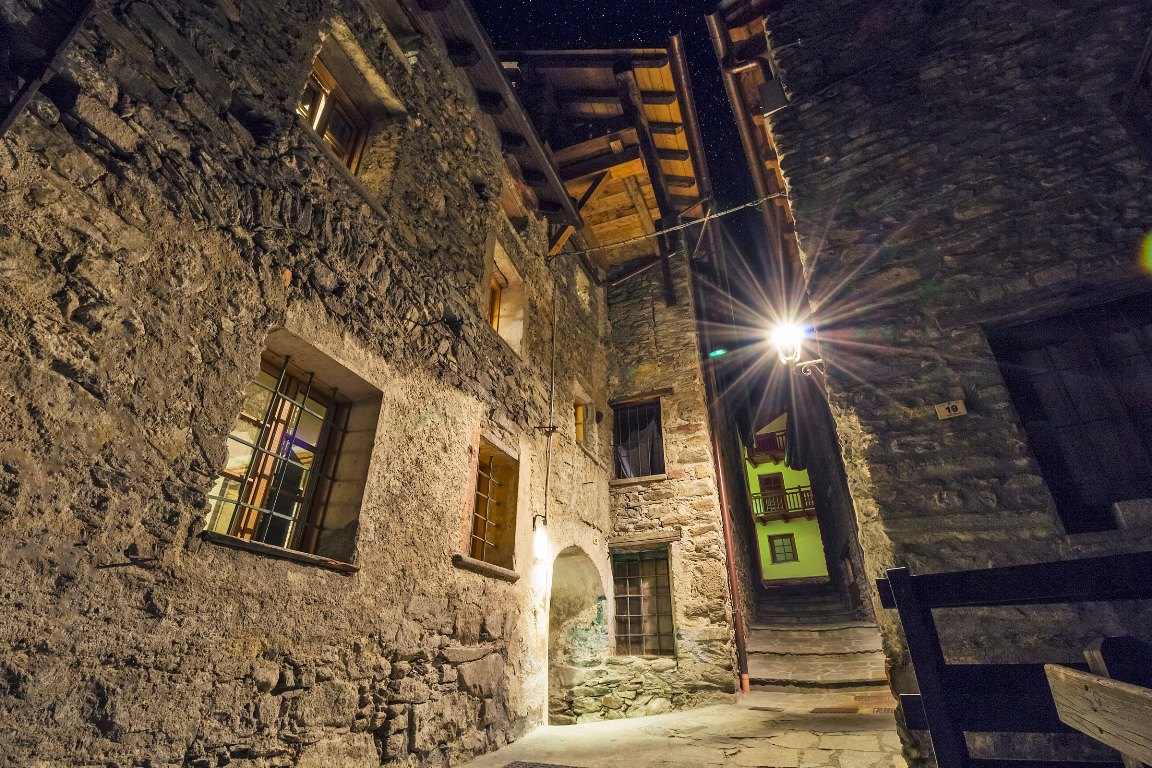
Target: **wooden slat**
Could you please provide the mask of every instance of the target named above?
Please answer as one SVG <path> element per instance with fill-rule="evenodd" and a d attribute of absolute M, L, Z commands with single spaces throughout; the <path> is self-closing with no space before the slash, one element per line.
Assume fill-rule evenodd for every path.
<path fill-rule="evenodd" d="M 657 153 L 661 160 L 672 161 L 691 161 L 691 153 L 685 149 L 681 149 L 659 148 Z"/>
<path fill-rule="evenodd" d="M 1152 764 L 1152 689 L 1121 682 L 1059 665 L 1046 665 L 1045 670 L 1055 704 L 1061 720 L 1072 727 L 1136 760 Z"/>
<path fill-rule="evenodd" d="M 1007 759 L 993 759 L 971 759 L 966 763 L 966 768 L 1123 768 L 1122 764 L 1117 762 L 1107 762 L 1064 760 L 1051 761 L 1039 760 Z"/>
<path fill-rule="evenodd" d="M 911 585 L 922 604 L 931 608 L 1024 605 L 1136 599 L 1152 599 L 1152 551 L 1048 563 L 949 573 L 927 574 L 912 577 Z"/>
<path fill-rule="evenodd" d="M 679 122 L 649 122 L 649 128 L 653 134 L 673 135 L 673 136 L 682 134 L 684 130 L 683 124 Z"/>
<path fill-rule="evenodd" d="M 906 725 L 910 730 L 928 730 L 928 724 L 920 694 L 899 694 L 899 701 Z"/>
<path fill-rule="evenodd" d="M 583 161 L 562 166 L 560 170 L 561 176 L 566 182 L 605 171 L 626 163 L 640 159 L 640 148 L 636 146 L 631 146 L 618 153 L 606 153 Z"/>
<path fill-rule="evenodd" d="M 1119 636 L 1102 638 L 1091 644 L 1084 654 L 1091 673 L 1123 682 L 1152 689 L 1152 646 L 1134 637 Z M 1123 756 L 1124 768 L 1142 768 L 1142 763 L 1134 758 Z"/>
<path fill-rule="evenodd" d="M 561 104 L 585 104 L 620 105 L 620 96 L 615 90 L 607 89 L 584 89 L 575 91 L 561 91 L 556 94 L 557 102 Z M 640 93 L 641 100 L 644 105 L 670 105 L 676 102 L 676 91 L 652 90 L 645 90 Z"/>

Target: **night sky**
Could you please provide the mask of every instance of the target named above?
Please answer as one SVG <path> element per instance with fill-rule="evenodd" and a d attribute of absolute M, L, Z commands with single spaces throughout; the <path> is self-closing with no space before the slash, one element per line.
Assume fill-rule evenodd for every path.
<path fill-rule="evenodd" d="M 708 34 L 704 16 L 716 6 L 715 0 L 491 0 L 471 0 L 497 50 L 656 47 L 666 47 L 671 34 L 681 32 L 684 37 L 700 122 L 718 204 L 721 209 L 751 199 L 754 194 L 735 124 Z"/>

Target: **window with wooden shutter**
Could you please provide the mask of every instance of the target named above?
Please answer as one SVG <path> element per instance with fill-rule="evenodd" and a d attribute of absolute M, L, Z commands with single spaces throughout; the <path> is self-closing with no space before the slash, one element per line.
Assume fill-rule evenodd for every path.
<path fill-rule="evenodd" d="M 1116 528 L 1113 503 L 1152 497 L 1152 295 L 1145 295 L 992 333 L 988 337 L 1042 473 L 1055 500 L 1067 532 L 1074 533 Z"/>

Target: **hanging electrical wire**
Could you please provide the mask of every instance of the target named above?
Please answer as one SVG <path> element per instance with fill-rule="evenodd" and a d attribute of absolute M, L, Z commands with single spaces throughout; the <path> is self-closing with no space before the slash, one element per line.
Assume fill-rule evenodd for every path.
<path fill-rule="evenodd" d="M 787 194 L 782 192 L 768 195 L 722 211 L 710 213 L 704 217 L 650 233 L 626 239 L 613 244 L 578 250 L 561 252 L 565 255 L 580 256 L 618 248 L 632 243 L 639 242 L 666 234 L 705 224 L 712 220 L 727 216 L 745 209 L 760 205 L 772 199 L 783 197 Z"/>

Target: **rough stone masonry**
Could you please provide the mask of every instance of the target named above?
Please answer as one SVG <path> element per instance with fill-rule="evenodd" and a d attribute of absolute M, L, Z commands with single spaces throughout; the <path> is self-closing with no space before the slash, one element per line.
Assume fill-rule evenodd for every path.
<path fill-rule="evenodd" d="M 1065 532 L 1028 444 L 987 338 L 989 330 L 1149 290 L 1151 281 L 1136 268 L 1141 241 L 1152 228 L 1152 165 L 1114 111 L 1114 97 L 1129 82 L 1152 24 L 1152 9 L 1146 2 L 936 2 L 854 3 L 823 1 L 775 5 L 765 14 L 770 46 L 791 103 L 769 120 L 794 208 L 806 275 L 830 368 L 829 389 L 871 577 L 899 564 L 917 573 L 960 570 L 1147 549 L 1152 542 L 1147 527 L 1079 534 Z M 962 616 L 942 612 L 939 621 L 948 661 L 1076 661 L 1095 636 L 1141 630 L 1137 611 L 1090 605 L 1047 610 L 998 609 Z M 893 612 L 878 610 L 899 691 L 911 691 L 914 683 Z M 943 422 L 933 404 L 964 400 L 969 415 Z"/>
<path fill-rule="evenodd" d="M 430 24 L 418 39 L 397 41 L 380 15 L 387 2 L 103 1 L 67 52 L 63 67 L 0 144 L 0 766 L 32 766 L 440 766 L 501 746 L 546 718 L 548 597 L 553 558 L 576 547 L 595 563 L 602 594 L 612 595 L 607 540 L 623 530 L 672 527 L 662 510 L 673 510 L 681 536 L 673 546 L 680 655 L 667 661 L 630 660 L 673 688 L 669 707 L 727 698 L 732 685 L 727 592 L 690 304 L 670 313 L 632 296 L 648 327 L 619 307 L 610 314 L 602 291 L 580 299 L 571 257 L 545 261 L 547 223 L 531 214 L 507 217 L 499 198 L 514 187 L 495 132 Z M 379 413 L 354 538 L 354 575 L 203 541 L 207 493 L 224 462 L 226 441 L 271 332 L 282 332 L 379 392 Z M 312 61 L 339 22 L 404 109 L 388 127 L 394 152 L 376 154 L 364 179 L 352 180 L 293 111 Z M 648 385 L 620 375 L 613 348 L 638 350 L 626 365 L 654 372 L 672 367 L 668 484 L 610 492 L 612 399 Z M 466 547 L 480 437 L 502 446 L 519 461 L 513 583 L 452 566 Z M 493 242 L 498 242 L 524 282 L 525 328 L 519 352 L 504 342 L 483 316 Z M 567 408 L 577 390 L 609 417 L 592 429 L 589 449 L 577 445 Z M 44 11 L 36 0 L 7 0 L 0 9 L 7 24 Z M 559 430 L 546 459 L 553 342 Z M 547 484 L 549 520 L 534 531 L 533 517 L 544 512 Z"/>

